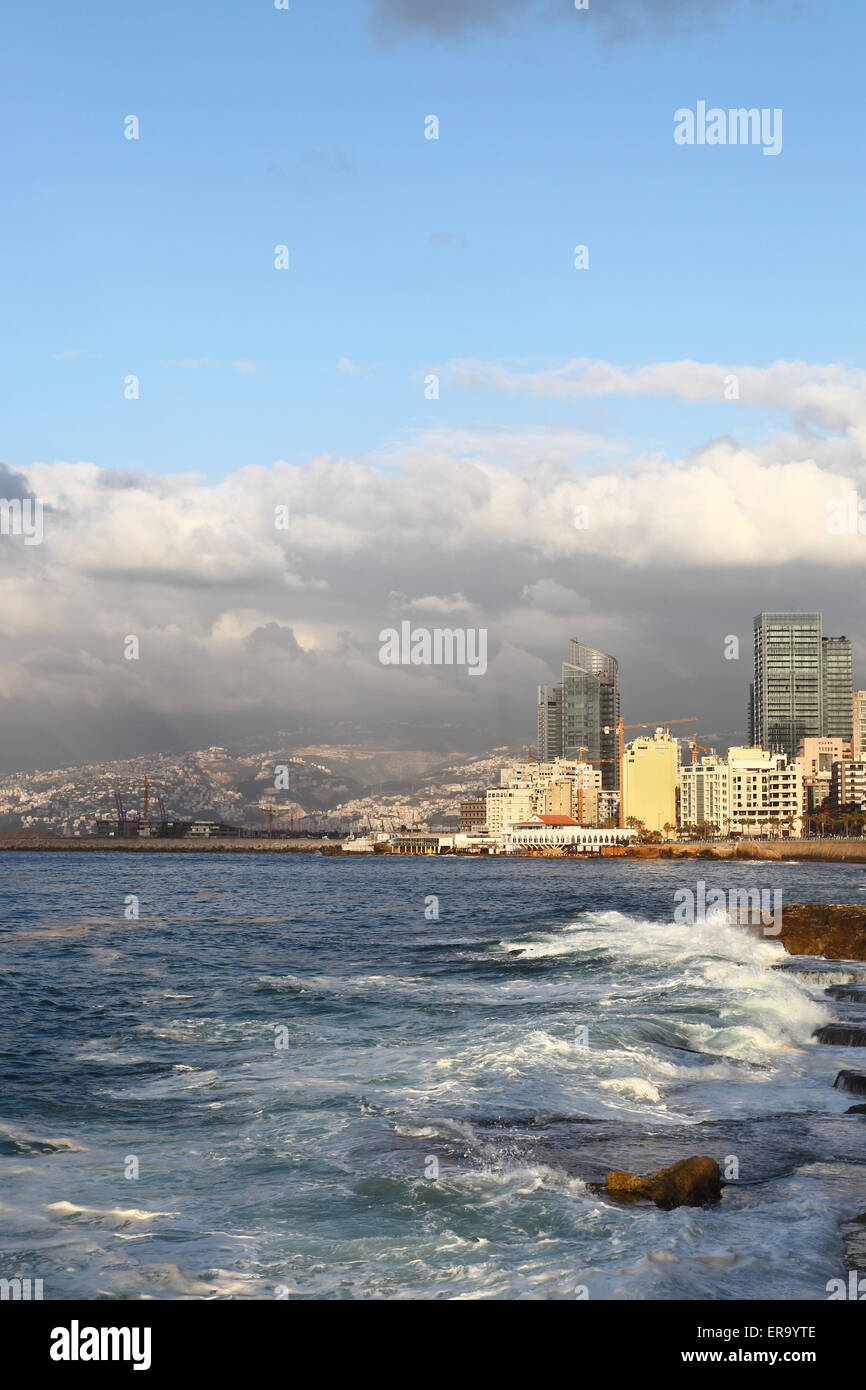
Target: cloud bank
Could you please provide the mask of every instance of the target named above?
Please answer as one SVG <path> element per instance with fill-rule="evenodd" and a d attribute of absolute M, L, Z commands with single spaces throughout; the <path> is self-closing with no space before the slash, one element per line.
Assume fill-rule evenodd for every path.
<path fill-rule="evenodd" d="M 627 709 L 635 718 L 677 715 L 666 706 L 681 699 L 701 712 L 707 730 L 743 731 L 751 615 L 761 607 L 823 608 L 828 631 L 847 632 L 862 657 L 866 635 L 858 599 L 866 536 L 828 531 L 828 507 L 854 494 L 866 499 L 866 401 L 861 374 L 840 366 L 776 363 L 766 368 L 740 367 L 741 399 L 731 404 L 732 434 L 705 442 L 683 457 L 627 455 L 619 445 L 564 426 L 553 429 L 430 429 L 374 458 L 320 458 L 243 468 L 216 483 L 194 473 L 151 477 L 65 461 L 0 472 L 0 496 L 36 496 L 45 504 L 44 542 L 27 548 L 17 535 L 0 536 L 0 702 L 6 768 L 230 740 L 270 726 L 334 738 L 337 727 L 377 730 L 385 738 L 479 746 L 533 738 L 534 685 L 551 678 L 572 635 L 616 653 L 621 660 Z M 718 399 L 720 378 L 731 369 L 689 361 L 634 368 L 585 361 L 529 373 L 493 363 L 460 362 L 446 369 L 458 385 L 564 399 L 589 395 L 665 394 L 684 400 Z M 380 665 L 378 633 L 407 617 L 416 625 L 486 627 L 489 671 L 481 680 L 451 668 L 398 668 Z M 787 414 L 783 427 L 759 447 L 743 447 L 733 433 L 745 404 L 759 404 Z M 740 635 L 744 661 L 722 660 L 726 635 Z M 139 637 L 139 660 L 124 659 L 124 639 Z"/>

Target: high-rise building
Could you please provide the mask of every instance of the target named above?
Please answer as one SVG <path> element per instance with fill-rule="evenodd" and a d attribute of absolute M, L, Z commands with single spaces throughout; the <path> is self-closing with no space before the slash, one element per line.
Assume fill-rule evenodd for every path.
<path fill-rule="evenodd" d="M 569 644 L 569 656 L 562 669 L 562 755 L 567 758 L 579 758 L 581 749 L 586 749 L 585 760 L 600 766 L 603 789 L 616 790 L 620 784 L 616 726 L 620 711 L 618 664 L 614 657 L 572 639 Z"/>
<path fill-rule="evenodd" d="M 753 745 L 794 758 L 801 739 L 821 735 L 823 731 L 822 710 L 822 621 L 820 613 L 777 613 L 763 612 L 754 618 L 754 678 L 751 694 L 750 728 Z"/>
<path fill-rule="evenodd" d="M 540 762 L 549 762 L 562 755 L 562 686 L 540 685 L 538 689 L 538 731 L 537 754 Z"/>
<path fill-rule="evenodd" d="M 854 690 L 852 694 L 852 758 L 856 761 L 866 759 L 866 690 Z"/>
<path fill-rule="evenodd" d="M 648 831 L 665 832 L 665 826 L 674 828 L 676 824 L 676 795 L 678 764 L 678 745 L 668 729 L 657 728 L 652 737 L 637 738 L 625 748 L 623 762 L 623 807 L 625 825 L 632 818 L 642 822 Z"/>
<path fill-rule="evenodd" d="M 847 636 L 822 638 L 822 735 L 850 740 L 852 736 L 853 704 L 851 643 Z"/>
<path fill-rule="evenodd" d="M 834 737 L 852 739 L 852 703 L 851 642 L 845 637 L 823 637 L 821 613 L 764 613 L 757 614 L 754 621 L 754 678 L 750 691 L 750 735 L 753 745 L 763 747 L 765 751 L 784 752 L 789 759 L 794 757 L 803 738 Z"/>

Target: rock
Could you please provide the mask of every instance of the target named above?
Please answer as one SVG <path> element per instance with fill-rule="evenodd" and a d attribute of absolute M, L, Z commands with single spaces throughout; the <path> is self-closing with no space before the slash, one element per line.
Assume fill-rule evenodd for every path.
<path fill-rule="evenodd" d="M 694 1156 L 674 1163 L 645 1178 L 622 1170 L 608 1171 L 604 1189 L 612 1196 L 628 1199 L 645 1198 L 666 1209 L 682 1206 L 699 1206 L 720 1200 L 722 1184 L 719 1163 L 707 1156 Z"/>
<path fill-rule="evenodd" d="M 833 1087 L 853 1094 L 866 1096 L 866 1074 L 847 1070 L 843 1070 L 838 1073 Z"/>
<path fill-rule="evenodd" d="M 860 1104 L 851 1106 L 843 1113 L 847 1114 L 866 1114 L 866 1103 Z"/>
<path fill-rule="evenodd" d="M 844 1261 L 846 1268 L 859 1271 L 866 1267 L 866 1224 L 866 1212 L 843 1224 L 842 1229 L 844 1252 Z"/>
<path fill-rule="evenodd" d="M 825 990 L 825 994 L 835 999 L 866 1004 L 866 984 L 835 984 L 830 986 Z"/>
<path fill-rule="evenodd" d="M 820 956 L 828 958 L 866 960 L 866 908 L 858 905 L 793 904 L 783 906 L 780 939 L 790 954 Z"/>
<path fill-rule="evenodd" d="M 840 1023 L 835 1023 L 820 1027 L 813 1033 L 813 1037 L 821 1044 L 837 1046 L 850 1046 L 857 1047 L 866 1046 L 866 1028 Z"/>

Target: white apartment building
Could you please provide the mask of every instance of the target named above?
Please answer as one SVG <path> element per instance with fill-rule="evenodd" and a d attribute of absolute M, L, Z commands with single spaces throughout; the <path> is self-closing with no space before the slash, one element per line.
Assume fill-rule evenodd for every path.
<path fill-rule="evenodd" d="M 768 752 L 754 747 L 735 747 L 728 750 L 730 831 L 744 835 L 780 834 L 798 838 L 802 832 L 803 773 L 798 761 L 789 761 L 785 754 Z"/>
<path fill-rule="evenodd" d="M 517 821 L 525 820 L 535 812 L 536 787 L 532 784 L 516 782 L 510 785 L 489 789 L 486 793 L 486 823 L 488 836 L 497 837 L 510 830 Z"/>
<path fill-rule="evenodd" d="M 695 824 L 702 820 L 715 824 L 722 835 L 734 834 L 743 836 L 772 835 L 799 837 L 802 832 L 803 793 L 803 770 L 799 761 L 790 761 L 786 755 L 767 752 L 757 747 L 741 746 L 729 748 L 726 762 L 712 755 L 691 766 L 682 767 L 680 773 L 680 824 Z"/>
<path fill-rule="evenodd" d="M 500 773 L 501 789 L 531 788 L 535 794 L 531 811 L 540 814 L 561 814 L 578 817 L 585 824 L 596 824 L 600 818 L 600 799 L 602 795 L 602 772 L 588 763 L 559 757 L 547 762 L 528 761 L 503 768 Z M 495 805 L 488 802 L 488 814 L 498 815 Z M 489 833 L 495 833 L 488 818 Z"/>
<path fill-rule="evenodd" d="M 680 770 L 679 824 L 683 826 L 707 822 L 717 826 L 722 833 L 727 833 L 730 817 L 728 762 L 713 754 L 703 757 L 694 765 L 683 765 Z"/>

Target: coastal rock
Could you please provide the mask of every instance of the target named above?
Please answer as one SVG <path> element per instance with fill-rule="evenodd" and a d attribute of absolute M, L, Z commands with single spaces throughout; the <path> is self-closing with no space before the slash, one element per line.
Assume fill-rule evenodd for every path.
<path fill-rule="evenodd" d="M 645 1198 L 666 1209 L 682 1206 L 699 1206 L 720 1200 L 722 1186 L 721 1173 L 718 1163 L 706 1155 L 683 1159 L 645 1178 L 619 1169 L 607 1172 L 604 1188 L 610 1195 L 623 1198 Z"/>
<path fill-rule="evenodd" d="M 843 1070 L 838 1073 L 833 1087 L 853 1094 L 866 1096 L 866 1074 L 847 1070 Z"/>
<path fill-rule="evenodd" d="M 785 904 L 782 913 L 782 925 L 779 938 L 790 954 L 842 959 L 866 960 L 866 906 L 811 904 Z"/>
<path fill-rule="evenodd" d="M 844 1113 L 847 1114 L 866 1114 L 866 1103 L 849 1106 Z"/>
<path fill-rule="evenodd" d="M 866 1212 L 843 1224 L 842 1230 L 844 1249 L 844 1261 L 846 1268 L 859 1271 L 866 1267 Z"/>
<path fill-rule="evenodd" d="M 835 984 L 830 986 L 825 990 L 825 994 L 837 1000 L 862 1003 L 866 1006 L 866 984 Z"/>
<path fill-rule="evenodd" d="M 820 1044 L 838 1046 L 846 1046 L 859 1047 L 866 1046 L 866 1028 L 842 1023 L 835 1023 L 820 1027 L 812 1034 Z"/>

